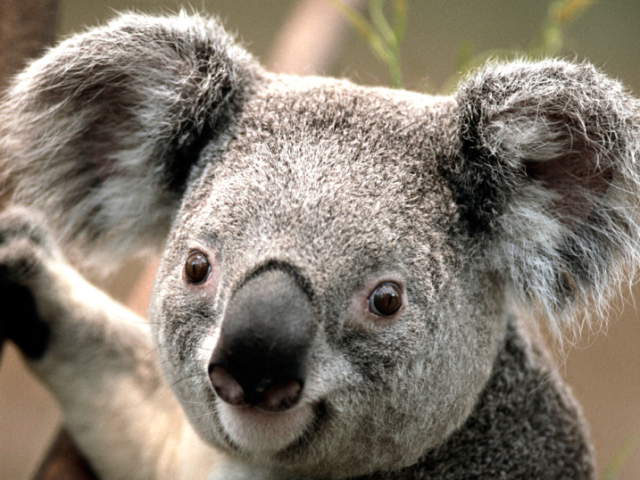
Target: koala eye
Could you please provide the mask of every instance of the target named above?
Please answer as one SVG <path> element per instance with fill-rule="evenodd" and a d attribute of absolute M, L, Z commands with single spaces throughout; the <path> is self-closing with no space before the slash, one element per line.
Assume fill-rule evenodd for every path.
<path fill-rule="evenodd" d="M 207 277 L 210 271 L 210 265 L 205 255 L 202 252 L 194 251 L 189 254 L 185 264 L 185 273 L 186 277 L 190 283 L 197 284 L 202 283 Z"/>
<path fill-rule="evenodd" d="M 392 282 L 386 282 L 377 286 L 368 299 L 370 312 L 380 316 L 390 316 L 396 313 L 402 305 L 402 293 L 400 287 L 396 284 Z"/>

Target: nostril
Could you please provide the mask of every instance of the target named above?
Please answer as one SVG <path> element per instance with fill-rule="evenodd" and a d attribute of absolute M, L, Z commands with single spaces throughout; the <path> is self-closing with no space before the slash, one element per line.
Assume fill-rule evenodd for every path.
<path fill-rule="evenodd" d="M 298 401 L 303 388 L 301 382 L 294 380 L 287 381 L 283 381 L 269 387 L 264 393 L 261 402 L 256 406 L 260 409 L 273 412 L 282 411 L 289 409 Z"/>
<path fill-rule="evenodd" d="M 279 412 L 287 410 L 294 406 L 300 398 L 304 386 L 300 380 L 284 380 L 274 384 L 270 382 L 260 387 L 250 387 L 246 393 L 241 384 L 223 366 L 211 364 L 209 370 L 209 375 L 211 383 L 217 395 L 226 403 L 235 406 L 253 405 L 261 410 L 269 412 Z"/>
<path fill-rule="evenodd" d="M 211 365 L 209 369 L 209 377 L 216 393 L 223 401 L 231 405 L 237 406 L 245 404 L 244 392 L 241 386 L 224 367 L 216 365 Z"/>

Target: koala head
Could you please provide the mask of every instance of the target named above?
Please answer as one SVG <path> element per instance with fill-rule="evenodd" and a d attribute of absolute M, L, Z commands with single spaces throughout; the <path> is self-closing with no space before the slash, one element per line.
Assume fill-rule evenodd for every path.
<path fill-rule="evenodd" d="M 427 450 L 440 444 L 468 417 L 489 376 L 507 322 L 519 306 L 542 310 L 555 330 L 571 324 L 575 309 L 603 293 L 627 263 L 634 264 L 639 236 L 636 202 L 639 125 L 636 101 L 592 67 L 555 61 L 487 65 L 464 81 L 454 97 L 438 97 L 381 88 L 360 87 L 344 80 L 268 74 L 212 20 L 183 15 L 161 19 L 127 14 L 104 26 L 64 41 L 18 76 L 5 100 L 1 124 L 2 170 L 16 180 L 16 199 L 44 209 L 62 243 L 93 258 L 113 260 L 151 247 L 163 250 L 150 312 L 161 364 L 192 425 L 206 441 L 248 461 L 295 473 L 340 478 L 413 464 Z"/>

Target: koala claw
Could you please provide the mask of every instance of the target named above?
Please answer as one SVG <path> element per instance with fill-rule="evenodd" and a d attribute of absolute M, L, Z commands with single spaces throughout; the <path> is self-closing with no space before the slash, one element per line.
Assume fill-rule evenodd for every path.
<path fill-rule="evenodd" d="M 36 280 L 45 270 L 44 259 L 52 254 L 52 249 L 46 232 L 34 213 L 21 207 L 13 207 L 0 214 L 0 302 L 4 307 L 4 313 L 0 319 L 0 330 L 19 347 L 26 356 L 32 359 L 40 358 L 44 354 L 50 339 L 50 329 L 38 312 L 37 301 L 32 290 L 37 282 Z"/>
<path fill-rule="evenodd" d="M 0 213 L 0 248 L 7 246 L 12 240 L 25 239 L 30 240 L 33 244 L 44 248 L 51 253 L 52 248 L 48 233 L 44 225 L 44 220 L 40 218 L 36 212 L 28 208 L 19 206 L 11 206 Z"/>

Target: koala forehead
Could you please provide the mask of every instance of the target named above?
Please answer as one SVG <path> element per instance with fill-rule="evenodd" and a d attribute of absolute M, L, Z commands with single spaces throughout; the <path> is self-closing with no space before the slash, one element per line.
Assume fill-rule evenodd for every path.
<path fill-rule="evenodd" d="M 316 270 L 315 274 L 333 276 L 339 266 L 346 270 L 387 270 L 399 267 L 398 260 L 413 263 L 412 255 L 437 254 L 456 216 L 452 199 L 438 171 L 439 164 L 455 152 L 455 127 L 450 110 L 455 107 L 453 100 L 376 88 L 358 87 L 346 81 L 271 75 L 252 95 L 245 105 L 223 148 L 213 144 L 203 150 L 202 163 L 194 175 L 170 242 L 179 252 L 190 247 L 183 243 L 199 239 L 219 244 L 227 253 L 236 248 L 242 251 L 243 269 L 234 263 L 234 271 L 243 273 L 261 263 L 273 260 L 289 262 Z"/>

